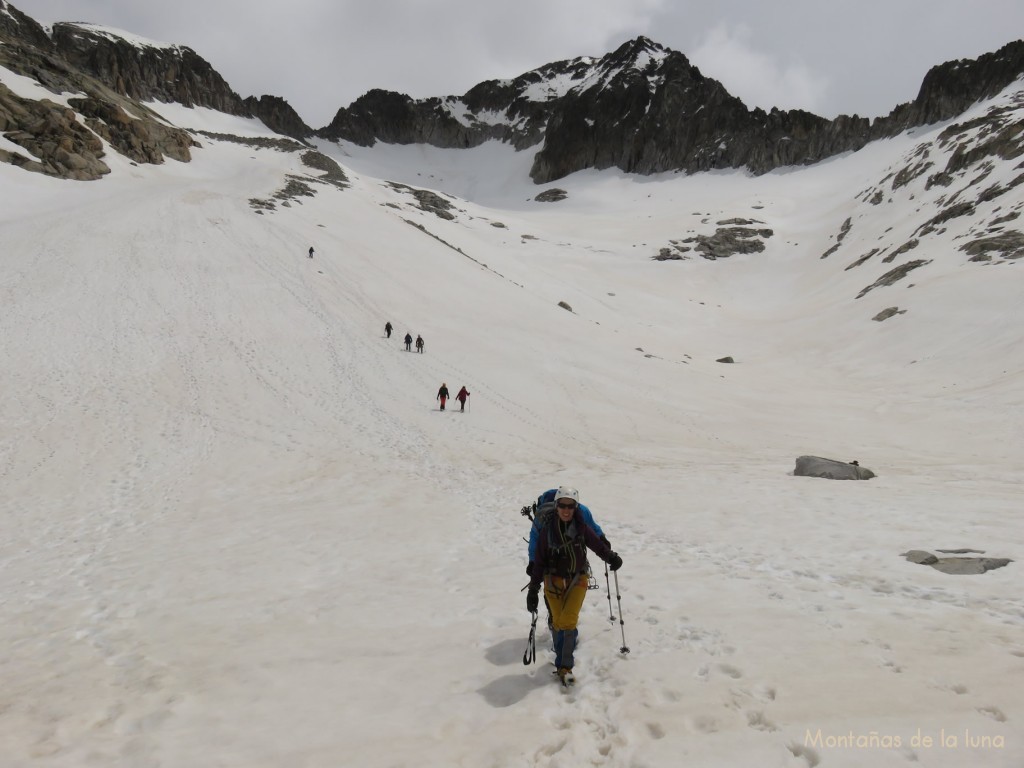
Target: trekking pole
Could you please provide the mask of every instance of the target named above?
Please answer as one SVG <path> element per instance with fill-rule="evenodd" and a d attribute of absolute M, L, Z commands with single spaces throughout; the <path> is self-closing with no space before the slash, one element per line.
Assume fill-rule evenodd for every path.
<path fill-rule="evenodd" d="M 531 626 L 528 638 L 528 644 L 523 656 L 523 664 L 528 665 L 535 662 L 536 654 L 536 642 L 535 637 L 538 612 L 532 612 L 532 619 Z"/>
<path fill-rule="evenodd" d="M 623 644 L 619 652 L 623 654 L 628 654 L 630 650 L 626 643 L 624 635 L 624 622 L 622 618 L 621 599 L 619 592 L 619 586 L 617 572 L 614 572 L 616 587 L 616 598 L 618 602 L 620 631 L 621 629 Z"/>
<path fill-rule="evenodd" d="M 606 585 L 607 597 L 609 605 L 609 621 L 613 622 L 616 620 L 612 610 L 611 596 L 611 592 L 609 578 L 609 570 L 608 565 L 606 562 L 604 565 L 606 580 Z"/>

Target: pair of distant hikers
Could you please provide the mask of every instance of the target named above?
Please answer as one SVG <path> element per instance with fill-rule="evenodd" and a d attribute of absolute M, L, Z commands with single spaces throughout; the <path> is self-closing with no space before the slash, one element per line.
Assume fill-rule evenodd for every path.
<path fill-rule="evenodd" d="M 410 333 L 407 333 L 404 338 L 404 342 L 406 351 L 412 351 L 413 338 Z M 424 341 L 421 335 L 417 335 L 415 342 L 417 352 L 422 353 L 424 349 Z"/>
<path fill-rule="evenodd" d="M 555 656 L 556 672 L 564 685 L 573 683 L 574 652 L 578 641 L 578 623 L 580 611 L 589 587 L 590 572 L 587 560 L 587 549 L 591 550 L 615 572 L 622 566 L 622 558 L 612 550 L 610 544 L 588 508 L 579 503 L 579 492 L 574 488 L 563 486 L 547 491 L 538 498 L 529 540 L 527 573 L 530 577 L 526 601 L 528 611 L 533 615 L 538 612 L 540 586 L 544 585 L 544 597 Z"/>
<path fill-rule="evenodd" d="M 445 383 L 442 384 L 438 391 L 436 398 L 440 403 L 440 410 L 444 411 L 446 407 L 446 402 L 450 395 L 449 391 Z M 462 386 L 456 396 L 456 398 L 460 403 L 460 412 L 464 412 L 466 402 L 470 395 L 466 387 Z"/>

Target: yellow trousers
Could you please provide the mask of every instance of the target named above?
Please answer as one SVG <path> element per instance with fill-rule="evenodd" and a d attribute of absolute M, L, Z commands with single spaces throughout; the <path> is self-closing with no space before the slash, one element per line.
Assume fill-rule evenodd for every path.
<path fill-rule="evenodd" d="M 545 596 L 551 616 L 553 631 L 576 629 L 581 609 L 588 590 L 588 580 L 585 573 L 576 578 L 575 583 L 556 576 L 550 576 L 545 579 Z"/>

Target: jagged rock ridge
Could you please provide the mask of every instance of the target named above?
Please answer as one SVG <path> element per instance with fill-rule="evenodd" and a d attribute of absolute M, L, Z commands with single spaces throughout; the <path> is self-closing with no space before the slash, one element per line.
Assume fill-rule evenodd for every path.
<path fill-rule="evenodd" d="M 916 100 L 895 108 L 889 115 L 872 120 L 854 115 L 829 120 L 801 110 L 750 110 L 716 81 L 706 77 L 682 55 L 640 36 L 600 59 L 582 58 L 551 64 L 508 81 L 487 81 L 461 96 L 415 100 L 396 92 L 370 91 L 346 109 L 340 109 L 331 124 L 317 132 L 319 137 L 371 146 L 377 140 L 392 143 L 427 143 L 442 147 L 472 147 L 492 138 L 511 143 L 518 149 L 538 145 L 531 176 L 538 183 L 549 182 L 581 169 L 617 167 L 627 172 L 645 174 L 669 171 L 695 172 L 723 168 L 747 168 L 757 175 L 781 166 L 810 164 L 843 152 L 860 149 L 872 140 L 896 135 L 906 129 L 954 117 L 978 100 L 993 96 L 1024 73 L 1024 42 L 1017 41 L 974 61 L 949 62 L 933 68 L 925 78 Z"/>
<path fill-rule="evenodd" d="M 0 0 L 0 65 L 33 80 L 53 93 L 53 99 L 24 99 L 0 83 L 0 131 L 26 153 L 0 150 L 0 160 L 37 172 L 77 180 L 93 180 L 109 172 L 101 139 L 137 163 L 161 163 L 167 158 L 188 162 L 196 142 L 187 132 L 170 126 L 145 106 L 145 102 L 176 102 L 188 106 L 202 106 L 236 115 L 260 118 L 277 133 L 304 139 L 312 132 L 284 100 L 274 96 L 240 99 L 208 62 L 186 47 L 156 43 L 87 24 L 59 23 L 48 31 L 6 1 Z"/>

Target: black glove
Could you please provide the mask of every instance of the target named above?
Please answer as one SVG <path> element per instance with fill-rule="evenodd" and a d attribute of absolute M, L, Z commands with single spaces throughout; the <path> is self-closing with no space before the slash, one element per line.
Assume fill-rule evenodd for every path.
<path fill-rule="evenodd" d="M 604 534 L 600 536 L 600 541 L 606 546 L 611 550 L 610 543 Z"/>
<path fill-rule="evenodd" d="M 612 552 L 607 562 L 611 571 L 617 571 L 621 567 L 623 562 L 621 557 L 617 553 Z"/>
<path fill-rule="evenodd" d="M 539 598 L 538 589 L 531 586 L 528 590 L 526 602 L 528 612 L 535 613 L 538 611 Z"/>
<path fill-rule="evenodd" d="M 529 561 L 526 567 L 526 573 L 527 575 L 532 577 L 533 563 L 532 561 Z"/>

